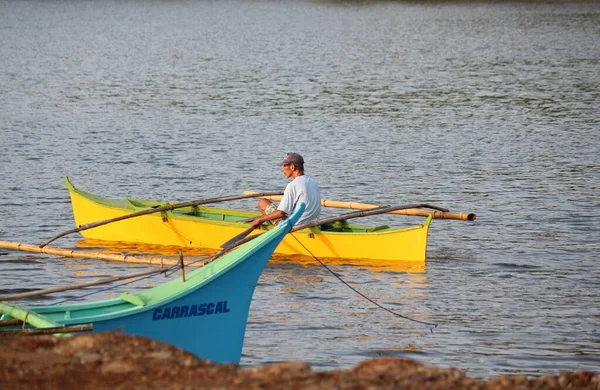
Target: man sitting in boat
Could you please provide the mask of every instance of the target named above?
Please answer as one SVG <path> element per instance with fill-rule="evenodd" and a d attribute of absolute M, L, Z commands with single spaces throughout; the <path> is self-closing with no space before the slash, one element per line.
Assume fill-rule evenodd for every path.
<path fill-rule="evenodd" d="M 273 204 L 270 200 L 260 198 L 258 206 L 263 215 L 255 219 L 252 223 L 252 228 L 257 228 L 264 222 L 269 221 L 275 225 L 280 222 L 293 212 L 297 204 L 305 203 L 306 207 L 304 213 L 297 222 L 298 225 L 308 222 L 319 217 L 321 206 L 320 190 L 317 182 L 315 178 L 304 174 L 304 159 L 299 153 L 287 153 L 282 162 L 278 164 L 282 167 L 283 174 L 292 180 L 286 187 L 281 202 L 277 205 Z"/>

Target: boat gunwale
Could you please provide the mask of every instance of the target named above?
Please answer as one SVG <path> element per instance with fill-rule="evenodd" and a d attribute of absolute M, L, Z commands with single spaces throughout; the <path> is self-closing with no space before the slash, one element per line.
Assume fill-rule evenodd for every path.
<path fill-rule="evenodd" d="M 235 250 L 220 257 L 208 264 L 187 274 L 185 282 L 178 277 L 150 288 L 131 294 L 136 296 L 158 294 L 162 296 L 154 298 L 149 302 L 140 297 L 145 302 L 144 306 L 135 305 L 119 297 L 105 300 L 66 305 L 30 307 L 30 309 L 40 314 L 45 314 L 59 312 L 70 312 L 106 308 L 110 310 L 110 306 L 129 306 L 109 312 L 82 317 L 73 317 L 59 321 L 64 324 L 92 321 L 103 321 L 145 312 L 170 303 L 191 294 L 222 276 L 247 260 L 271 240 L 264 239 L 253 243 L 251 246 L 236 248 L 245 251 L 244 255 L 238 256 Z M 194 278 L 201 278 L 205 273 L 209 275 L 194 282 Z M 215 271 L 214 267 L 223 266 Z M 224 265 L 220 263 L 228 262 Z M 164 294 L 162 290 L 167 290 Z M 176 291 L 168 291 L 172 289 Z"/>
<path fill-rule="evenodd" d="M 363 235 L 374 236 L 394 234 L 427 227 L 431 222 L 433 214 L 432 213 L 422 224 L 414 225 L 389 227 L 384 229 L 373 231 L 368 231 L 368 229 L 374 229 L 376 226 L 360 225 L 348 225 L 352 228 L 366 231 L 354 231 L 346 232 L 322 230 L 317 227 L 313 227 L 296 231 L 297 232 L 307 232 L 328 235 Z M 85 198 L 86 200 L 103 207 L 107 207 L 117 211 L 138 211 L 150 208 L 136 206 L 130 202 L 132 200 L 138 202 L 154 202 L 160 205 L 167 205 L 167 202 L 144 200 L 132 198 L 128 198 L 124 200 L 104 197 L 82 190 L 76 189 L 67 178 L 66 182 L 69 190 Z M 154 214 L 145 215 L 144 217 L 162 218 L 164 213 L 167 218 L 184 221 L 199 223 L 212 224 L 222 226 L 241 228 L 248 228 L 250 224 L 246 222 L 221 220 L 175 212 L 171 211 L 165 211 Z M 204 212 L 215 214 L 249 216 L 247 217 L 260 216 L 259 212 L 231 209 L 196 206 L 203 209 Z M 112 203 L 123 202 L 131 207 L 118 207 Z M 265 226 L 264 229 L 268 231 L 272 229 L 272 226 Z"/>
<path fill-rule="evenodd" d="M 29 309 L 40 314 L 45 314 L 61 312 L 69 312 L 107 308 L 118 306 L 126 306 L 120 309 L 117 308 L 107 313 L 95 314 L 83 317 L 73 317 L 58 320 L 63 324 L 77 323 L 89 321 L 105 321 L 134 314 L 145 312 L 170 303 L 195 292 L 199 289 L 216 280 L 247 260 L 271 242 L 273 236 L 280 234 L 285 235 L 290 230 L 289 223 L 284 223 L 275 227 L 271 235 L 262 235 L 256 240 L 234 249 L 230 252 L 224 254 L 213 261 L 189 273 L 186 278 L 185 282 L 178 278 L 165 282 L 150 288 L 131 294 L 138 296 L 145 302 L 144 306 L 136 305 L 119 297 L 97 301 L 53 306 L 33 306 Z M 161 295 L 157 297 L 152 297 L 149 301 L 145 296 L 153 294 Z"/>

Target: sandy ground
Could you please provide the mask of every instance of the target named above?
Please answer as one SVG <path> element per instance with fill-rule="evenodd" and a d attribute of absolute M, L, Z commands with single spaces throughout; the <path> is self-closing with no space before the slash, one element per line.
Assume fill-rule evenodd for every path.
<path fill-rule="evenodd" d="M 144 338 L 115 333 L 99 333 L 66 338 L 56 338 L 52 336 L 0 336 L 0 389 L 233 389 L 485 389 L 591 389 L 600 390 L 600 376 L 590 372 L 568 372 L 531 379 L 521 376 L 496 377 L 486 381 L 466 376 L 464 370 L 427 367 L 413 361 L 389 358 L 370 360 L 350 369 L 321 372 L 313 372 L 307 364 L 302 362 L 291 362 L 268 365 L 250 369 L 242 369 L 235 365 L 219 365 L 201 360 L 186 352 L 166 344 Z"/>

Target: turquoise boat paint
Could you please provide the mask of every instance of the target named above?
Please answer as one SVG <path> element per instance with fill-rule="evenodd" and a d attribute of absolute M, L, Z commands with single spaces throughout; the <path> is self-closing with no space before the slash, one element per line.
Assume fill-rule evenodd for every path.
<path fill-rule="evenodd" d="M 201 358 L 220 363 L 239 363 L 241 356 L 246 325 L 252 296 L 260 275 L 276 247 L 300 217 L 305 207 L 302 203 L 289 218 L 272 229 L 199 269 L 186 274 L 186 282 L 177 279 L 134 294 L 124 294 L 119 298 L 90 303 L 33 307 L 27 309 L 51 321 L 63 325 L 93 324 L 93 332 L 114 331 L 143 336 L 168 343 L 190 352 Z M 5 313 L 0 319 L 12 318 Z"/>

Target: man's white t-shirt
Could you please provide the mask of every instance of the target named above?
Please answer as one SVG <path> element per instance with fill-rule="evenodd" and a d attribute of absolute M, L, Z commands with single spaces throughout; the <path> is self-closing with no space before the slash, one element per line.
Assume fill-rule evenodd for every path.
<path fill-rule="evenodd" d="M 318 184 L 315 178 L 307 175 L 303 175 L 297 177 L 286 186 L 282 199 L 277 208 L 282 211 L 288 216 L 292 214 L 297 204 L 301 203 L 305 203 L 306 207 L 304 212 L 295 225 L 299 225 L 310 221 L 317 218 L 320 214 L 321 204 L 320 192 Z"/>

